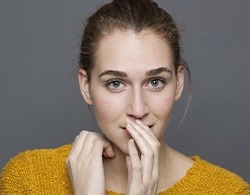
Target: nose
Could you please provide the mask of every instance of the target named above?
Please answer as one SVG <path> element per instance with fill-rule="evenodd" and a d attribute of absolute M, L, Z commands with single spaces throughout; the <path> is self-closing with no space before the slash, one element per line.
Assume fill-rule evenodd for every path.
<path fill-rule="evenodd" d="M 127 110 L 127 115 L 134 118 L 139 119 L 141 119 L 149 113 L 149 110 L 144 97 L 141 91 L 142 90 L 134 90 L 130 98 L 129 103 Z"/>

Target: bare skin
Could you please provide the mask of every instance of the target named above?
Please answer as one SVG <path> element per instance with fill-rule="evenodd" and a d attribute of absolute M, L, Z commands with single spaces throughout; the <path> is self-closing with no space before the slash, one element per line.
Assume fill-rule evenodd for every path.
<path fill-rule="evenodd" d="M 159 160 L 159 178 L 158 183 L 157 192 L 161 192 L 170 188 L 185 176 L 188 169 L 190 169 L 193 164 L 193 160 L 189 158 L 168 146 L 163 140 L 160 141 Z M 120 192 L 124 192 L 126 190 L 127 184 L 128 171 L 126 167 L 126 162 L 123 153 L 115 147 L 113 147 L 116 154 L 116 157 L 112 159 L 108 159 L 104 160 L 105 175 L 106 183 L 106 189 L 112 189 L 112 191 Z"/>
<path fill-rule="evenodd" d="M 163 136 L 170 120 L 174 104 L 180 98 L 184 84 L 184 68 L 180 65 L 176 72 L 174 69 L 171 51 L 166 42 L 150 31 L 146 31 L 139 34 L 129 31 L 116 31 L 100 41 L 96 57 L 96 65 L 92 71 L 91 76 L 91 81 L 89 81 L 86 72 L 81 69 L 78 75 L 81 92 L 86 103 L 93 106 L 97 122 L 104 134 L 105 138 L 93 132 L 83 131 L 76 140 L 67 161 L 73 187 L 75 194 L 105 194 L 105 190 L 126 193 L 127 195 L 152 194 L 168 189 L 185 176 L 186 172 L 192 166 L 193 161 L 189 158 L 170 148 L 164 141 Z"/>

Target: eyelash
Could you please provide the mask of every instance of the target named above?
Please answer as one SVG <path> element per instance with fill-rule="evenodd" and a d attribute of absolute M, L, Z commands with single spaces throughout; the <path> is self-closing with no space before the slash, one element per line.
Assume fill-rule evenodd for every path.
<path fill-rule="evenodd" d="M 118 79 L 113 79 L 108 81 L 107 82 L 105 85 L 109 90 L 115 92 L 119 92 L 120 90 L 119 89 L 114 87 L 113 88 L 109 87 L 116 82 L 120 82 L 118 83 L 121 84 L 126 85 L 123 83 L 124 82 Z"/>
<path fill-rule="evenodd" d="M 108 80 L 105 85 L 105 87 L 109 90 L 113 92 L 118 92 L 123 91 L 119 88 L 121 84 L 122 85 L 125 85 L 124 82 L 118 79 L 111 79 L 113 80 Z M 159 91 L 165 86 L 166 82 L 167 81 L 163 78 L 157 77 L 153 78 L 150 79 L 150 80 L 146 82 L 147 85 L 151 83 L 153 81 L 155 81 L 160 82 L 160 86 L 154 87 L 150 87 L 151 90 L 155 91 Z M 119 84 L 118 88 L 114 87 L 112 87 L 110 86 L 116 82 L 120 83 Z"/>
<path fill-rule="evenodd" d="M 149 84 L 153 81 L 157 81 L 160 82 L 160 86 L 154 87 L 152 87 L 152 90 L 159 91 L 165 86 L 166 82 L 166 80 L 164 78 L 156 77 L 151 79 L 146 83 Z"/>

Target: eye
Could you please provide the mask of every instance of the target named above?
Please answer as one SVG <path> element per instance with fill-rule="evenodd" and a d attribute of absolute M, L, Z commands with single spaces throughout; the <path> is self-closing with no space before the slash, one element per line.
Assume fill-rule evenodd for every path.
<path fill-rule="evenodd" d="M 112 81 L 108 81 L 106 85 L 107 88 L 111 91 L 121 91 L 124 86 L 124 85 L 121 81 L 117 80 L 110 80 Z"/>
<path fill-rule="evenodd" d="M 165 83 L 165 79 L 161 78 L 155 78 L 151 79 L 148 83 L 149 88 L 150 88 L 154 90 L 161 90 L 164 86 L 166 82 Z"/>

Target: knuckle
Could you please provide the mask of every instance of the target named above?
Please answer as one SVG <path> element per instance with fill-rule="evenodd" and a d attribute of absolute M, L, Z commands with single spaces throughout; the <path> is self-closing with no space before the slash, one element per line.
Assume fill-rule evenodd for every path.
<path fill-rule="evenodd" d="M 87 130 L 83 130 L 79 133 L 81 134 L 85 134 L 89 132 Z"/>
<path fill-rule="evenodd" d="M 144 138 L 142 134 L 140 132 L 136 131 L 133 132 L 137 135 L 138 139 L 140 139 Z"/>
<path fill-rule="evenodd" d="M 95 142 L 95 141 L 97 138 L 94 134 L 89 132 L 88 134 L 87 132 L 86 139 L 88 139 L 92 141 L 90 142 Z"/>
<path fill-rule="evenodd" d="M 103 138 L 101 137 L 102 136 L 97 133 L 93 132 L 89 132 L 87 131 L 85 136 L 87 136 L 85 137 L 89 139 L 93 142 L 100 141 L 101 142 Z"/>
<path fill-rule="evenodd" d="M 159 171 L 160 170 L 157 169 L 153 170 L 151 177 L 152 177 L 152 181 L 153 181 L 157 182 L 159 178 Z"/>
<path fill-rule="evenodd" d="M 154 145 L 151 147 L 155 150 L 153 151 L 159 151 L 161 146 L 161 145 L 159 141 L 156 141 Z"/>
<path fill-rule="evenodd" d="M 159 141 L 157 140 L 155 144 L 156 149 L 157 148 L 160 148 L 161 145 Z"/>
<path fill-rule="evenodd" d="M 86 130 L 82 130 L 79 135 L 79 136 L 83 136 L 88 134 L 90 132 Z"/>
<path fill-rule="evenodd" d="M 152 177 L 153 181 L 158 181 L 159 175 L 159 173 L 154 173 Z"/>
<path fill-rule="evenodd" d="M 95 138 L 94 141 L 94 146 L 99 146 L 103 145 L 103 141 L 101 139 Z"/>
<path fill-rule="evenodd" d="M 147 153 L 148 158 L 153 158 L 154 156 L 154 151 L 152 150 L 148 150 Z"/>
<path fill-rule="evenodd" d="M 70 156 L 66 159 L 66 162 L 67 166 L 71 166 L 75 164 L 76 163 L 76 159 L 74 157 Z"/>
<path fill-rule="evenodd" d="M 142 165 L 140 164 L 138 164 L 133 167 L 132 168 L 133 171 L 140 172 L 142 171 Z"/>
<path fill-rule="evenodd" d="M 66 162 L 68 163 L 72 161 L 72 157 L 70 155 L 68 158 L 67 156 Z"/>
<path fill-rule="evenodd" d="M 86 156 L 83 157 L 82 155 L 77 161 L 77 163 L 80 163 L 82 165 L 86 163 L 87 162 L 89 162 L 87 161 L 91 159 L 89 159 L 91 156 L 86 157 Z"/>

